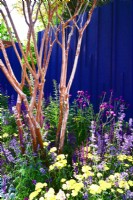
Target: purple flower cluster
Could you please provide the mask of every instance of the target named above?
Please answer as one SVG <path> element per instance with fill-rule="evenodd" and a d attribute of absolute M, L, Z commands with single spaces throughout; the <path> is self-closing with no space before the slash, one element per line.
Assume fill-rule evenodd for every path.
<path fill-rule="evenodd" d="M 0 144 L 1 153 L 3 158 L 5 159 L 6 163 L 15 163 L 15 159 L 12 154 L 10 150 L 5 148 L 3 145 L 4 144 Z"/>
<path fill-rule="evenodd" d="M 88 95 L 88 91 L 83 92 L 85 91 L 77 91 L 77 97 L 76 102 L 78 106 L 78 107 L 83 109 L 87 107 L 88 105 L 89 107 L 90 101 L 90 95 Z"/>
<path fill-rule="evenodd" d="M 10 141 L 9 148 L 14 151 L 16 155 L 20 154 L 21 153 L 19 144 L 16 138 L 15 137 Z"/>

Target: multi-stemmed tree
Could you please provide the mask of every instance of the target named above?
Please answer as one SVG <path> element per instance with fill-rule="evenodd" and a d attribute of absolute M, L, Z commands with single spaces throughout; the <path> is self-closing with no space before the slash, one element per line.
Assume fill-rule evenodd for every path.
<path fill-rule="evenodd" d="M 4 20 L 8 30 L 10 37 L 11 42 L 20 64 L 22 69 L 21 76 L 21 82 L 19 83 L 13 72 L 12 67 L 9 60 L 2 40 L 0 40 L 0 44 L 1 48 L 6 64 L 5 65 L 1 59 L 0 62 L 0 67 L 3 72 L 10 83 L 16 91 L 18 95 L 16 105 L 13 109 L 15 115 L 17 126 L 18 126 L 20 142 L 22 152 L 23 154 L 25 149 L 24 146 L 25 146 L 23 138 L 23 132 L 24 134 L 21 115 L 23 114 L 21 108 L 23 102 L 26 110 L 26 116 L 27 122 L 31 135 L 33 147 L 33 152 L 37 151 L 38 146 L 43 150 L 43 143 L 41 134 L 42 118 L 42 110 L 43 94 L 45 82 L 45 78 L 47 71 L 52 50 L 54 44 L 56 39 L 53 40 L 53 34 L 58 34 L 58 29 L 53 28 L 53 18 L 57 9 L 57 6 L 53 4 L 48 1 L 43 2 L 42 0 L 36 1 L 26 0 L 28 1 L 22 0 L 22 4 L 23 14 L 25 18 L 25 22 L 26 22 L 28 26 L 27 41 L 26 49 L 24 52 L 17 30 L 15 26 L 7 4 L 6 0 L 0 0 L 0 2 L 5 10 L 5 12 L 1 8 L 0 12 Z M 37 39 L 35 31 L 35 26 L 38 16 L 41 10 L 43 6 L 45 10 L 45 15 L 47 15 L 48 22 L 44 24 L 45 31 L 42 39 L 41 46 L 40 50 L 38 50 L 37 43 Z M 9 24 L 11 26 L 16 38 L 22 57 L 19 53 L 15 43 L 12 36 L 11 29 L 9 28 Z M 28 85 L 30 92 L 30 99 L 28 99 L 23 89 L 25 85 Z M 34 47 L 34 52 L 36 59 L 36 64 L 35 64 L 32 53 L 31 48 L 31 42 Z M 43 15 L 42 20 L 43 22 Z"/>
<path fill-rule="evenodd" d="M 24 153 L 25 149 L 24 139 L 23 136 L 24 132 L 22 122 L 22 114 L 26 117 L 28 126 L 31 134 L 33 149 L 34 152 L 36 152 L 38 147 L 43 149 L 43 144 L 41 131 L 43 115 L 42 112 L 42 105 L 44 94 L 45 79 L 47 71 L 49 64 L 50 58 L 55 41 L 60 45 L 62 52 L 62 62 L 60 80 L 60 96 L 59 115 L 59 119 L 56 136 L 56 144 L 58 148 L 58 152 L 61 153 L 63 149 L 64 144 L 66 127 L 69 111 L 69 93 L 72 85 L 76 70 L 80 53 L 81 45 L 84 32 L 91 20 L 92 15 L 95 8 L 97 4 L 97 0 L 90 1 L 86 0 L 79 0 L 75 1 L 75 6 L 73 10 L 71 8 L 71 1 L 67 0 L 52 0 L 54 1 L 46 0 L 22 0 L 22 5 L 23 15 L 28 26 L 27 41 L 26 50 L 24 50 L 16 28 L 9 10 L 6 0 L 0 0 L 0 2 L 5 10 L 1 9 L 0 8 L 0 12 L 4 20 L 7 27 L 14 50 L 20 63 L 22 69 L 21 74 L 21 82 L 19 82 L 15 76 L 3 43 L 0 39 L 0 45 L 5 61 L 5 65 L 0 58 L 0 67 L 3 72 L 10 83 L 18 95 L 16 105 L 13 109 L 15 115 L 16 121 L 18 127 L 20 142 L 22 153 Z M 70 76 L 67 82 L 68 57 L 70 46 L 71 40 L 75 29 L 79 30 L 78 31 L 78 37 L 76 50 L 75 57 L 73 63 L 73 67 Z M 35 25 L 39 15 L 45 30 L 43 36 L 40 49 L 38 49 L 37 44 L 37 39 L 35 29 Z M 10 24 L 14 33 L 22 55 L 21 57 L 19 53 L 15 43 L 13 39 L 11 29 L 9 28 Z M 30 98 L 25 95 L 23 88 L 27 84 L 30 92 Z M 31 41 L 34 47 L 34 52 L 36 59 L 36 63 L 34 63 L 33 55 L 31 49 Z M 87 20 L 83 21 L 85 10 L 89 10 Z M 23 103 L 25 107 L 26 113 L 25 115 L 21 109 Z M 66 31 L 69 27 L 69 33 L 67 38 L 66 36 Z M 55 17 L 58 24 L 55 25 Z M 61 40 L 59 40 L 59 34 L 61 34 Z"/>
<path fill-rule="evenodd" d="M 58 41 L 59 44 L 62 50 L 62 64 L 61 68 L 60 85 L 60 106 L 59 121 L 56 136 L 56 143 L 58 147 L 58 152 L 61 153 L 63 149 L 64 145 L 66 127 L 69 113 L 69 99 L 70 91 L 74 78 L 77 66 L 80 53 L 81 45 L 83 37 L 84 32 L 89 24 L 90 23 L 93 12 L 97 4 L 97 0 L 92 1 L 92 4 L 90 9 L 89 10 L 87 19 L 84 22 L 84 14 L 87 9 L 88 9 L 90 2 L 91 1 L 78 0 L 80 1 L 75 1 L 75 7 L 72 11 L 71 8 L 71 3 L 70 5 L 64 2 L 63 10 L 61 15 L 57 13 L 58 18 L 60 19 L 61 26 L 61 30 L 62 42 Z M 79 30 L 78 31 L 78 36 L 76 50 L 73 63 L 72 70 L 70 76 L 70 77 L 67 77 L 68 62 L 68 58 L 70 47 L 71 40 L 75 29 Z M 69 37 L 65 37 L 65 33 L 67 28 L 71 29 L 70 30 L 68 36 Z M 64 16 L 67 12 L 67 20 L 64 20 L 63 15 L 64 13 Z"/>

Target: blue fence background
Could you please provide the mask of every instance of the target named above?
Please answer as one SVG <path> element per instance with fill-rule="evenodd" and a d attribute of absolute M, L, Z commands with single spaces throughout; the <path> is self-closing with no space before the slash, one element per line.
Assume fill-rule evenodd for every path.
<path fill-rule="evenodd" d="M 115 0 L 107 5 L 97 8 L 94 13 L 92 20 L 84 35 L 79 62 L 76 74 L 73 85 L 72 86 L 71 93 L 75 98 L 77 90 L 87 90 L 91 96 L 91 100 L 94 104 L 96 108 L 98 104 L 98 98 L 102 91 L 106 91 L 109 93 L 110 89 L 113 89 L 115 97 L 123 96 L 124 99 L 130 104 L 130 108 L 128 112 L 129 117 L 133 116 L 133 50 L 133 0 Z M 61 50 L 59 46 L 55 45 L 53 50 L 47 75 L 46 79 L 45 96 L 49 95 L 53 91 L 53 86 L 52 79 L 56 79 L 59 84 L 61 61 Z M 21 75 L 20 72 L 20 66 L 12 47 L 7 48 L 7 54 L 9 55 L 9 59 L 13 67 L 14 72 L 19 80 Z M 77 32 L 75 32 L 71 44 L 71 48 L 69 56 L 69 60 L 68 77 L 70 74 L 71 70 L 76 46 Z M 5 91 L 6 89 L 9 95 L 15 94 L 13 89 L 8 82 L 0 70 L 0 83 Z M 38 37 L 38 47 L 40 47 L 43 32 L 39 32 Z M 4 60 L 0 50 L 0 59 Z"/>
<path fill-rule="evenodd" d="M 12 46 L 8 48 L 6 48 L 6 50 L 7 54 L 13 70 L 16 77 L 19 82 L 20 82 L 21 78 L 21 67 L 17 57 Z M 12 99 L 13 97 L 15 101 L 17 95 L 12 86 L 11 86 L 1 70 L 0 68 L 0 89 L 3 93 L 3 91 L 8 95 L 11 97 L 12 95 Z M 1 49 L 0 52 L 0 60 L 1 58 L 4 63 L 5 63 L 5 62 Z M 21 55 L 20 51 L 19 50 L 18 44 L 16 44 L 16 46 L 18 50 L 18 51 L 20 54 Z"/>
<path fill-rule="evenodd" d="M 91 96 L 91 100 L 94 104 L 96 108 L 99 100 L 98 98 L 102 91 L 107 91 L 109 96 L 110 89 L 113 89 L 114 93 L 114 97 L 123 96 L 124 100 L 130 104 L 130 107 L 128 113 L 128 117 L 133 117 L 133 0 L 116 0 L 104 6 L 97 8 L 95 11 L 90 24 L 85 32 L 82 44 L 81 52 L 77 70 L 71 91 L 71 93 L 75 98 L 77 90 L 87 90 Z M 46 80 L 45 94 L 49 94 L 52 90 L 52 79 L 56 79 L 59 84 L 60 73 L 61 59 L 61 51 L 59 46 L 55 44 L 53 51 L 47 75 Z M 75 32 L 71 43 L 69 56 L 68 77 L 70 74 L 71 70 L 76 46 L 77 32 Z M 40 48 L 43 31 L 38 33 L 38 44 Z M 84 16 L 84 20 L 88 16 Z"/>

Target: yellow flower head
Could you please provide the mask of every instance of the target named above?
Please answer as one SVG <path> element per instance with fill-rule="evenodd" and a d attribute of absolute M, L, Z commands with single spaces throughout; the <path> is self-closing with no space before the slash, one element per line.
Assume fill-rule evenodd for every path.
<path fill-rule="evenodd" d="M 49 167 L 49 171 L 52 171 L 54 169 L 54 165 L 50 165 Z"/>
<path fill-rule="evenodd" d="M 3 136 L 3 138 L 6 138 L 10 135 L 8 133 L 4 133 Z"/>
<path fill-rule="evenodd" d="M 77 183 L 75 185 L 75 191 L 79 192 L 84 186 L 85 185 L 81 182 Z"/>
<path fill-rule="evenodd" d="M 33 200 L 41 191 L 41 189 L 38 189 L 38 190 L 31 193 L 29 197 L 29 200 Z"/>
<path fill-rule="evenodd" d="M 63 154 L 61 154 L 56 157 L 57 162 L 59 160 L 61 160 L 65 159 L 65 155 Z"/>
<path fill-rule="evenodd" d="M 46 147 L 50 144 L 48 142 L 44 142 L 43 145 L 45 147 Z"/>
<path fill-rule="evenodd" d="M 100 186 L 96 184 L 92 184 L 89 188 L 89 192 L 92 194 L 100 194 L 102 190 L 101 190 Z"/>
<path fill-rule="evenodd" d="M 50 153 L 56 152 L 57 150 L 57 148 L 56 147 L 52 147 L 50 150 Z"/>
<path fill-rule="evenodd" d="M 115 173 L 114 176 L 115 178 L 119 178 L 120 177 L 120 173 Z"/>
<path fill-rule="evenodd" d="M 84 179 L 84 176 L 80 174 L 76 174 L 78 175 L 75 175 L 75 178 L 80 181 Z"/>
<path fill-rule="evenodd" d="M 111 189 L 112 186 L 111 183 L 108 182 L 103 180 L 100 180 L 99 183 L 101 189 L 104 190 Z"/>
<path fill-rule="evenodd" d="M 97 177 L 99 178 L 103 176 L 102 173 L 97 173 Z"/>
<path fill-rule="evenodd" d="M 122 180 L 118 182 L 119 187 L 122 188 L 126 189 L 127 191 L 129 188 L 129 186 L 127 181 Z"/>
<path fill-rule="evenodd" d="M 127 156 L 123 154 L 121 154 L 117 156 L 117 159 L 121 161 L 125 160 L 126 158 L 127 160 Z"/>
<path fill-rule="evenodd" d="M 132 188 L 133 185 L 133 181 L 131 180 L 129 180 L 128 183 Z"/>
<path fill-rule="evenodd" d="M 39 200 L 45 200 L 44 197 L 40 197 Z"/>
<path fill-rule="evenodd" d="M 67 184 L 63 184 L 62 186 L 63 190 L 67 190 Z"/>
<path fill-rule="evenodd" d="M 89 171 L 85 173 L 84 172 L 83 177 L 87 179 L 88 177 L 93 176 L 94 176 L 94 173 L 90 171 Z"/>
<path fill-rule="evenodd" d="M 47 183 L 43 183 L 39 182 L 35 185 L 35 190 L 42 189 L 42 188 L 47 186 Z"/>
<path fill-rule="evenodd" d="M 71 196 L 72 195 L 74 197 L 78 195 L 78 192 L 76 190 L 72 190 Z"/>
<path fill-rule="evenodd" d="M 131 162 L 133 161 L 133 156 L 127 156 L 127 160 Z"/>
<path fill-rule="evenodd" d="M 109 168 L 105 163 L 103 170 L 105 171 L 109 170 Z"/>
<path fill-rule="evenodd" d="M 85 172 L 83 173 L 90 171 L 92 168 L 90 166 L 86 165 L 82 167 L 82 172 Z"/>
<path fill-rule="evenodd" d="M 122 194 L 123 193 L 124 193 L 122 189 L 117 189 L 117 192 Z"/>
<path fill-rule="evenodd" d="M 61 179 L 61 183 L 63 183 L 67 180 L 64 178 L 63 178 Z"/>
<path fill-rule="evenodd" d="M 92 159 L 93 157 L 94 156 L 90 153 L 88 153 L 88 157 L 87 155 L 88 159 Z"/>

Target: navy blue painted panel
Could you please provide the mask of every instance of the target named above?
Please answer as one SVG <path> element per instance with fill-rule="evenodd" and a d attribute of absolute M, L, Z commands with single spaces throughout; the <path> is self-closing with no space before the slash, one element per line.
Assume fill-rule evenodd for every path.
<path fill-rule="evenodd" d="M 98 102 L 98 97 L 103 91 L 107 91 L 109 96 L 110 89 L 113 89 L 115 97 L 123 96 L 123 97 L 131 106 L 127 116 L 133 116 L 133 60 L 132 56 L 133 52 L 133 41 L 132 37 L 133 33 L 133 0 L 114 0 L 109 4 L 102 7 L 97 8 L 94 13 L 90 24 L 87 28 L 84 34 L 78 66 L 74 80 L 71 90 L 71 93 L 75 96 L 77 90 L 88 90 L 91 96 L 92 101 L 97 108 Z M 51 62 L 50 67 L 51 71 L 48 76 L 47 82 L 48 88 L 47 86 L 48 91 L 46 92 L 50 92 L 51 88 L 49 85 L 51 77 L 57 77 L 58 82 L 60 74 L 57 69 L 56 72 L 53 68 L 53 63 L 60 72 L 61 56 L 59 47 L 53 50 L 52 56 L 57 56 L 57 59 L 51 58 Z M 71 41 L 70 49 L 68 67 L 68 78 L 70 75 L 72 66 L 75 53 L 78 32 L 76 30 Z M 85 13 L 84 21 L 87 15 Z M 67 31 L 67 36 L 70 31 Z M 57 72 L 55 76 L 52 75 Z"/>
<path fill-rule="evenodd" d="M 88 82 L 85 89 L 88 90 L 90 95 L 91 95 L 91 99 L 96 106 L 97 102 L 97 98 L 96 98 L 98 94 L 97 88 L 98 82 L 97 83 L 98 77 L 98 71 L 97 67 L 98 61 L 98 38 L 99 20 L 99 11 L 97 8 L 94 13 L 92 17 L 92 21 L 91 22 L 87 28 L 86 33 L 87 31 L 86 52 L 86 69 L 88 69 L 88 73 L 85 73 L 86 79 Z"/>
<path fill-rule="evenodd" d="M 109 91 L 111 88 L 111 84 L 110 86 L 111 80 L 111 75 L 110 71 L 111 67 L 111 42 L 112 32 L 111 34 L 112 26 L 112 18 L 110 17 L 112 13 L 111 7 L 111 3 L 109 6 L 104 6 L 99 9 L 100 14 L 99 15 L 99 22 L 98 39 L 98 52 L 99 56 L 98 63 L 98 83 L 101 83 L 99 84 L 98 85 L 98 94 L 102 91 Z"/>
<path fill-rule="evenodd" d="M 117 12 L 116 13 L 116 29 L 115 38 L 116 36 L 115 43 L 116 47 L 115 54 L 115 75 L 114 73 L 115 81 L 115 90 L 114 88 L 115 93 L 117 96 L 122 95 L 125 100 L 129 103 L 131 104 L 130 113 L 132 116 L 133 112 L 132 108 L 133 110 L 132 93 L 132 86 L 133 88 L 132 79 L 133 79 L 132 74 L 133 67 L 131 57 L 132 59 L 132 33 L 133 35 L 132 28 L 132 5 L 132 1 L 128 0 L 126 1 L 116 1 L 115 4 Z"/>
<path fill-rule="evenodd" d="M 7 54 L 12 67 L 14 73 L 18 81 L 20 82 L 21 78 L 21 67 L 16 55 L 14 51 L 13 47 L 10 47 L 6 49 Z M 5 91 L 9 96 L 13 95 L 14 97 L 15 100 L 17 96 L 17 95 L 13 88 L 12 87 L 9 83 L 8 81 L 1 70 L 0 71 L 0 86 L 2 87 L 3 91 Z M 5 63 L 5 61 L 1 50 L 0 52 L 0 60 L 1 58 L 4 63 Z M 21 55 L 18 45 L 17 43 L 16 46 L 20 55 Z"/>

